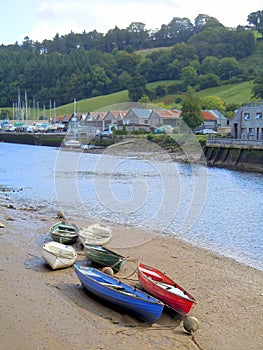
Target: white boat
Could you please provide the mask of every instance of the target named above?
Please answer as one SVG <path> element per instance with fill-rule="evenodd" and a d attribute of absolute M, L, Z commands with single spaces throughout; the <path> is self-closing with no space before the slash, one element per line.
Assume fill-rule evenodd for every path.
<path fill-rule="evenodd" d="M 82 244 L 101 245 L 107 244 L 106 243 L 110 240 L 112 236 L 112 232 L 111 227 L 103 224 L 97 223 L 88 226 L 80 229 L 79 234 L 79 238 Z"/>
<path fill-rule="evenodd" d="M 81 145 L 80 141 L 73 139 L 65 141 L 64 140 L 64 144 L 66 147 L 79 148 L 81 147 Z"/>
<path fill-rule="evenodd" d="M 66 245 L 54 241 L 50 241 L 52 242 L 45 243 L 42 248 L 42 256 L 43 258 L 46 262 L 53 270 L 58 269 L 69 267 L 73 265 L 76 260 L 77 256 L 77 254 L 75 250 L 72 246 Z"/>
<path fill-rule="evenodd" d="M 93 149 L 97 147 L 93 144 L 81 144 L 81 149 L 85 149 L 83 150 L 88 149 Z"/>

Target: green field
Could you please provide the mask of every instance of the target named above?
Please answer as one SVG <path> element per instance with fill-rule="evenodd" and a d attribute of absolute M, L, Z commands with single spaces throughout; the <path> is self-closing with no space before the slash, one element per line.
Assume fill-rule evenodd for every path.
<path fill-rule="evenodd" d="M 206 89 L 201 91 L 197 92 L 197 94 L 200 98 L 208 96 L 214 96 L 221 97 L 226 104 L 231 104 L 233 103 L 241 105 L 242 104 L 251 101 L 251 97 L 252 93 L 251 91 L 253 86 L 253 81 L 249 81 L 247 82 L 236 84 L 232 84 L 224 85 L 219 87 Z"/>
<path fill-rule="evenodd" d="M 136 51 L 134 52 L 139 55 L 144 56 L 151 54 L 152 52 L 164 50 L 170 50 L 173 48 L 171 47 L 160 47 L 156 48 L 152 48 Z"/>
<path fill-rule="evenodd" d="M 94 111 L 124 110 L 126 110 L 137 105 L 129 101 L 128 94 L 127 90 L 123 91 L 108 95 L 96 97 L 79 101 L 77 101 L 76 106 L 76 111 L 82 113 Z M 201 91 L 197 92 L 197 94 L 200 98 L 207 96 L 217 96 L 222 98 L 226 104 L 232 104 L 232 103 L 240 105 L 251 101 L 251 90 L 253 85 L 253 81 L 252 81 L 242 83 L 225 85 L 218 87 L 206 89 Z M 56 112 L 60 115 L 73 113 L 74 109 L 74 104 L 72 103 L 59 107 L 57 107 Z M 170 104 L 175 102 L 174 101 L 177 96 L 170 95 L 156 101 L 155 101 L 151 104 L 151 108 L 154 103 L 155 102 L 166 101 Z M 163 83 L 167 84 L 168 81 L 163 82 L 162 81 L 149 84 L 152 87 Z"/>
<path fill-rule="evenodd" d="M 128 92 L 129 91 L 126 90 L 109 95 L 100 96 L 82 100 L 76 102 L 76 113 L 85 113 L 95 111 L 124 110 L 127 110 L 138 105 L 129 101 Z M 252 81 L 242 83 L 225 85 L 218 87 L 206 89 L 196 93 L 201 98 L 207 96 L 217 96 L 222 98 L 227 105 L 232 103 L 240 105 L 251 101 L 251 90 L 253 85 Z M 57 107 L 56 110 L 56 115 L 69 115 L 74 113 L 74 101 L 72 103 Z M 169 106 L 174 103 L 175 99 L 179 95 L 170 95 L 162 98 L 155 102 L 161 102 L 169 104 Z M 169 83 L 166 81 L 164 82 L 159 82 L 151 83 L 150 86 L 152 87 L 158 84 Z M 12 108 L 2 108 L 2 110 L 8 110 L 12 116 Z M 33 119 L 34 112 L 31 108 L 31 115 L 28 119 Z M 46 117 L 49 118 L 50 113 L 48 109 L 46 112 Z M 150 105 L 145 105 L 149 108 L 153 108 L 154 102 Z M 41 110 L 37 119 L 44 113 Z M 179 96 L 183 97 L 183 93 Z"/>
<path fill-rule="evenodd" d="M 76 102 L 76 113 L 85 113 L 95 111 L 107 111 L 116 109 L 121 110 L 117 107 L 121 105 L 124 110 L 123 103 L 129 102 L 128 91 L 124 90 L 119 92 L 103 96 L 100 96 L 82 100 Z M 57 115 L 72 114 L 74 111 L 74 102 L 66 105 L 62 106 L 56 108 Z"/>

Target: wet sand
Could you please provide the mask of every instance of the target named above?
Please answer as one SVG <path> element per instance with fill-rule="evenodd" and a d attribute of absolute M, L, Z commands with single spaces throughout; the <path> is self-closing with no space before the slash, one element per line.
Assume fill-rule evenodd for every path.
<path fill-rule="evenodd" d="M 244 266 L 230 259 L 215 255 L 208 251 L 170 237 L 165 238 L 149 232 L 127 227 L 113 227 L 113 237 L 107 246 L 129 257 L 125 268 L 117 274 L 125 282 L 137 285 L 136 267 L 138 261 L 154 266 L 174 279 L 192 294 L 198 302 L 189 314 L 198 318 L 200 325 L 198 331 L 194 334 L 195 340 L 183 330 L 182 324 L 178 324 L 175 314 L 165 310 L 157 323 L 151 326 L 117 309 L 104 304 L 85 292 L 75 274 L 73 267 L 61 270 L 51 271 L 41 257 L 41 246 L 50 239 L 48 231 L 51 225 L 58 221 L 55 212 L 53 217 L 48 217 L 29 208 L 20 208 L 3 195 L 0 201 L 0 221 L 4 227 L 0 228 L 1 248 L 1 348 L 12 350 L 18 349 L 55 350 L 112 349 L 116 350 L 147 349 L 201 349 L 205 350 L 262 349 L 263 341 L 263 272 Z M 75 222 L 79 227 L 86 226 L 89 222 L 79 221 L 74 218 L 67 218 L 70 222 Z M 86 261 L 81 245 L 77 246 L 78 259 Z"/>

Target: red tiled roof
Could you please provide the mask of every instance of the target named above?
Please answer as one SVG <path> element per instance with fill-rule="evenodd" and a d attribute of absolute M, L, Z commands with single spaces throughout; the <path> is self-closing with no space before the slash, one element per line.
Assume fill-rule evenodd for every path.
<path fill-rule="evenodd" d="M 118 117 L 119 113 L 122 113 L 120 111 L 116 110 L 112 111 L 111 109 L 109 112 L 109 113 L 116 118 Z"/>
<path fill-rule="evenodd" d="M 209 111 L 201 111 L 201 112 L 203 116 L 204 120 L 216 120 L 216 117 L 212 115 Z"/>
<path fill-rule="evenodd" d="M 181 113 L 181 111 L 177 110 L 169 110 L 162 109 L 158 110 L 156 110 L 154 111 L 158 114 L 163 118 L 168 119 L 176 118 L 180 117 Z"/>
<path fill-rule="evenodd" d="M 55 120 L 59 121 L 68 120 L 72 117 L 70 115 L 66 115 L 62 116 L 61 115 L 57 115 L 55 118 Z"/>

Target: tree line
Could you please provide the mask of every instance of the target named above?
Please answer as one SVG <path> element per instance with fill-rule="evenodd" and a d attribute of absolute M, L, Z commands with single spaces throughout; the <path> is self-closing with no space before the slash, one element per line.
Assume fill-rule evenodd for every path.
<path fill-rule="evenodd" d="M 249 15 L 248 19 L 250 26 L 233 28 L 228 28 L 224 26 L 215 18 L 205 15 L 198 15 L 193 25 L 189 19 L 175 17 L 171 22 L 155 31 L 146 30 L 143 23 L 136 22 L 132 23 L 125 29 L 114 28 L 104 35 L 95 31 L 79 34 L 73 33 L 63 36 L 56 35 L 53 40 L 45 40 L 41 42 L 34 42 L 26 37 L 21 45 L 17 44 L 0 46 L 0 107 L 11 107 L 17 101 L 18 89 L 27 93 L 28 102 L 31 106 L 37 101 L 48 106 L 51 100 L 56 101 L 56 105 L 62 105 L 71 102 L 75 98 L 79 100 L 112 93 L 123 90 L 128 89 L 131 100 L 136 101 L 145 96 L 151 100 L 166 93 L 176 93 L 186 91 L 190 85 L 196 90 L 216 86 L 230 82 L 240 82 L 254 79 L 257 71 L 252 67 L 241 67 L 239 60 L 252 54 L 256 47 L 256 41 L 253 29 L 262 30 L 259 26 L 263 17 L 263 10 Z M 172 81 L 164 87 L 160 86 L 150 90 L 145 87 L 147 83 L 164 80 Z M 145 54 L 139 54 L 138 50 L 158 48 L 164 49 L 152 50 Z"/>

